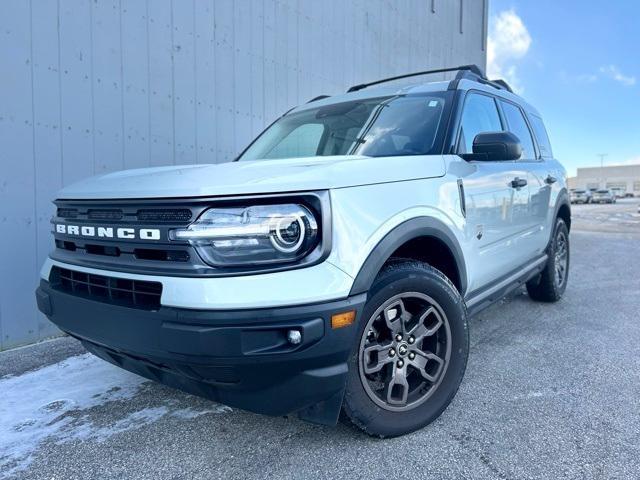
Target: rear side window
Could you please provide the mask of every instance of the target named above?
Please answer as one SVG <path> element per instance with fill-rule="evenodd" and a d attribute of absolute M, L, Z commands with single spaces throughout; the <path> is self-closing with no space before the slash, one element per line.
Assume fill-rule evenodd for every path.
<path fill-rule="evenodd" d="M 458 154 L 473 153 L 472 148 L 474 137 L 480 133 L 501 131 L 503 130 L 495 101 L 492 97 L 485 95 L 471 93 L 466 98 L 462 115 L 458 145 Z"/>
<path fill-rule="evenodd" d="M 547 132 L 542 119 L 538 116 L 533 114 L 529 114 L 529 118 L 531 122 L 533 130 L 539 146 L 541 157 L 546 158 L 552 158 L 553 154 Z"/>
<path fill-rule="evenodd" d="M 522 112 L 516 105 L 506 102 L 501 102 L 503 110 L 509 131 L 517 136 L 521 143 L 523 152 L 522 153 L 521 159 L 528 160 L 534 159 L 536 158 L 532 136 Z"/>

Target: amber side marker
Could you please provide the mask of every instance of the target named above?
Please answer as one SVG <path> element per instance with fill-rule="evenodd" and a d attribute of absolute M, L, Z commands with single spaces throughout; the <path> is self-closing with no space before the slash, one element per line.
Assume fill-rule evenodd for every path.
<path fill-rule="evenodd" d="M 355 309 L 350 311 L 344 312 L 332 315 L 331 320 L 331 327 L 334 329 L 341 328 L 353 324 L 355 320 L 356 314 Z"/>

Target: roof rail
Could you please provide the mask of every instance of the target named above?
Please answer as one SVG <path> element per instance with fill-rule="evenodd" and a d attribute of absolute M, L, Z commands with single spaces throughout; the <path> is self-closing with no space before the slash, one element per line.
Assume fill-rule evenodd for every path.
<path fill-rule="evenodd" d="M 513 91 L 509 84 L 504 80 L 502 79 L 495 79 L 490 81 L 492 82 L 490 83 L 496 84 L 502 87 L 511 93 L 513 93 Z"/>
<path fill-rule="evenodd" d="M 371 86 L 396 80 L 415 76 L 456 71 L 458 72 L 455 79 L 451 81 L 448 89 L 452 90 L 457 88 L 459 81 L 463 79 L 467 79 L 490 85 L 498 89 L 505 89 L 512 92 L 512 90 L 504 80 L 489 81 L 486 77 L 481 69 L 476 65 L 461 65 L 463 66 L 436 69 L 400 75 L 362 84 L 354 85 L 347 90 L 347 93 L 358 91 Z"/>
<path fill-rule="evenodd" d="M 319 95 L 306 102 L 306 103 L 310 103 L 314 102 L 318 100 L 325 99 L 330 97 L 330 95 Z"/>

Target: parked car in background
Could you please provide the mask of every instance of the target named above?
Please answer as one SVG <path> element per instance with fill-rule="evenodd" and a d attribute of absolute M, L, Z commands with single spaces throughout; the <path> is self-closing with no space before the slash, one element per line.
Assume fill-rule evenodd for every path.
<path fill-rule="evenodd" d="M 607 189 L 601 189 L 603 190 L 598 190 L 594 192 L 592 200 L 593 203 L 609 203 L 611 204 L 616 203 L 616 196 L 611 190 Z"/>
<path fill-rule="evenodd" d="M 625 198 L 634 198 L 634 193 L 632 192 L 625 192 L 624 197 Z"/>
<path fill-rule="evenodd" d="M 570 199 L 571 203 L 582 203 L 587 204 L 592 202 L 593 195 L 591 191 L 587 190 L 579 190 L 577 189 L 570 192 Z"/>
<path fill-rule="evenodd" d="M 615 197 L 616 198 L 624 198 L 625 194 L 625 192 L 623 189 L 619 188 L 612 188 L 611 190 Z"/>

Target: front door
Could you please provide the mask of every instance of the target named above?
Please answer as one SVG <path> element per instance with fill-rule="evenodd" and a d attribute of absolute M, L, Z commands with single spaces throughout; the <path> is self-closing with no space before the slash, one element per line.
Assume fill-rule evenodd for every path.
<path fill-rule="evenodd" d="M 473 252 L 468 258 L 469 292 L 477 290 L 515 270 L 532 258 L 522 250 L 522 245 L 517 245 L 522 228 L 523 218 L 527 216 L 529 205 L 529 195 L 527 173 L 522 164 L 515 161 L 466 161 L 457 156 L 451 171 L 456 172 L 462 183 L 465 198 L 466 216 L 465 236 L 468 245 L 472 246 Z M 477 92 L 469 92 L 466 96 L 461 119 L 457 148 L 457 153 L 472 153 L 472 143 L 476 135 L 480 133 L 506 130 L 499 115 L 496 100 L 492 96 Z"/>

